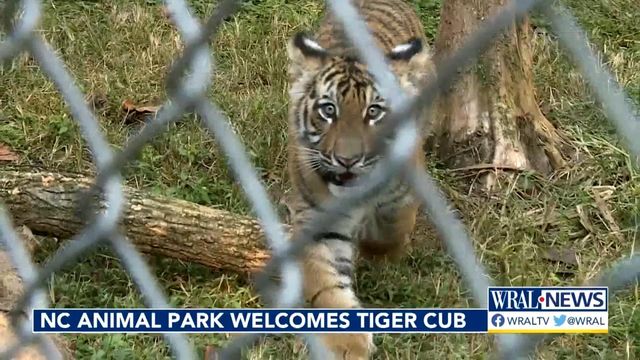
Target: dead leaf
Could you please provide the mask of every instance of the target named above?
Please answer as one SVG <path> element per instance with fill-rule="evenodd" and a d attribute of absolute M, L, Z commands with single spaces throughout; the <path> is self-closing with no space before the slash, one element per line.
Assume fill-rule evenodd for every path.
<path fill-rule="evenodd" d="M 55 177 L 54 177 L 50 175 L 43 175 L 41 179 L 42 183 L 42 186 L 46 188 L 46 187 L 50 187 L 55 181 Z"/>
<path fill-rule="evenodd" d="M 127 99 L 123 103 L 123 108 L 125 111 L 132 112 L 150 113 L 154 113 L 158 111 L 159 107 L 160 106 L 143 106 L 135 105 L 132 101 Z"/>
<path fill-rule="evenodd" d="M 545 209 L 545 211 L 543 215 L 543 222 L 542 231 L 546 231 L 551 222 L 553 216 L 556 208 L 556 203 L 552 200 Z"/>
<path fill-rule="evenodd" d="M 578 265 L 577 259 L 577 255 L 575 250 L 570 248 L 549 248 L 542 251 L 542 257 L 547 260 L 558 262 L 571 265 Z"/>
<path fill-rule="evenodd" d="M 132 124 L 138 122 L 146 122 L 150 117 L 154 117 L 159 110 L 160 106 L 150 105 L 136 105 L 132 100 L 127 99 L 122 102 L 122 110 L 126 113 L 125 120 L 125 124 Z"/>
<path fill-rule="evenodd" d="M 19 160 L 19 156 L 10 149 L 8 145 L 1 143 L 0 144 L 0 161 L 17 161 Z"/>
<path fill-rule="evenodd" d="M 594 227 L 593 226 L 590 220 L 588 215 L 585 211 L 583 205 L 578 205 L 577 204 L 576 209 L 579 219 L 579 221 L 581 224 L 587 231 L 591 233 L 595 233 Z"/>
<path fill-rule="evenodd" d="M 593 191 L 592 193 L 598 209 L 606 222 L 605 224 L 618 240 L 624 243 L 624 237 L 621 232 L 621 230 L 614 218 L 612 214 L 610 209 L 602 195 L 598 191 Z M 612 195 L 608 194 L 609 198 Z M 607 194 L 605 191 L 605 197 Z"/>
<path fill-rule="evenodd" d="M 606 201 L 612 198 L 613 194 L 615 191 L 615 187 L 613 186 L 594 186 L 590 188 L 592 192 L 595 193 L 597 192 L 598 194 L 602 199 L 602 200 Z"/>

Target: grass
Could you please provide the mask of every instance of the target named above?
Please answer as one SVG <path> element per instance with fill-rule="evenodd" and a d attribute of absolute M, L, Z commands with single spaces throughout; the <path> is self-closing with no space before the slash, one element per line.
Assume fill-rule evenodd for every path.
<path fill-rule="evenodd" d="M 539 100 L 549 119 L 564 128 L 584 155 L 580 163 L 546 180 L 524 172 L 519 178 L 531 185 L 525 189 L 509 186 L 500 196 L 478 198 L 457 185 L 460 175 L 433 164 L 428 165 L 463 215 L 480 257 L 498 283 L 516 285 L 567 285 L 583 282 L 636 249 L 640 191 L 637 170 L 581 79 L 542 22 L 534 37 L 536 86 Z M 137 128 L 126 123 L 119 107 L 125 98 L 138 103 L 159 103 L 166 98 L 164 83 L 167 68 L 183 46 L 175 29 L 163 16 L 158 1 L 50 1 L 45 4 L 42 33 L 66 63 L 83 92 L 103 99 L 103 105 L 96 108 L 102 129 L 112 145 L 118 149 Z M 294 31 L 312 27 L 322 9 L 317 1 L 262 0 L 247 3 L 240 14 L 227 22 L 214 42 L 217 67 L 210 96 L 226 111 L 275 200 L 287 185 L 285 169 L 286 89 L 284 42 Z M 23 165 L 54 170 L 83 172 L 92 170 L 91 157 L 73 119 L 52 84 L 44 78 L 34 60 L 24 54 L 0 71 L 0 140 L 20 153 Z M 244 214 L 251 211 L 214 140 L 200 128 L 194 116 L 188 116 L 146 147 L 140 157 L 127 168 L 128 185 Z M 383 266 L 363 262 L 358 268 L 357 291 L 366 304 L 382 307 L 461 307 L 474 306 L 451 258 L 425 222 L 416 232 L 420 243 L 401 263 Z M 640 5 L 634 0 L 568 1 L 604 59 L 636 102 L 640 102 Z M 118 261 L 106 249 L 51 277 L 50 298 L 56 307 L 140 307 L 143 301 Z M 611 298 L 609 335 L 574 335 L 559 337 L 539 350 L 536 359 L 640 359 L 640 290 L 637 285 Z M 241 278 L 179 261 L 147 257 L 174 307 L 257 307 L 261 302 Z M 377 335 L 378 359 L 485 359 L 491 347 L 488 336 L 475 335 Z M 165 358 L 170 355 L 163 341 L 154 335 L 70 335 L 79 359 Z M 266 340 L 246 356 L 252 359 L 305 359 L 303 348 L 289 337 Z M 440 3 L 432 0 L 415 1 L 430 37 L 436 37 Z M 191 338 L 200 350 L 207 344 L 221 346 L 230 339 L 222 335 L 195 335 Z M 547 259 L 549 250 L 572 251 L 578 256 L 576 265 Z M 210 13 L 213 6 L 207 1 L 190 1 L 201 18 Z M 42 262 L 59 246 L 53 240 L 35 255 Z M 606 207 L 597 207 L 594 192 L 606 197 Z M 622 231 L 616 235 L 611 226 L 618 226 Z"/>

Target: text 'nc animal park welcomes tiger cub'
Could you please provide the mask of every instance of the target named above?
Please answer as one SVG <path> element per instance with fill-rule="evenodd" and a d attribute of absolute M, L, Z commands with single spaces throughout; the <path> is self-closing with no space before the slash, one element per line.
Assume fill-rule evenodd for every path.
<path fill-rule="evenodd" d="M 294 233 L 324 210 L 323 205 L 348 191 L 355 181 L 372 170 L 381 157 L 374 147 L 376 136 L 389 114 L 388 102 L 379 91 L 379 85 L 360 59 L 329 10 L 325 8 L 325 14 L 315 35 L 298 33 L 292 37 L 288 45 L 289 63 L 289 173 L 293 188 L 289 206 L 292 212 Z M 403 253 L 414 227 L 418 205 L 409 187 L 401 179 L 397 178 L 365 206 L 343 216 L 322 232 L 306 250 L 301 263 L 304 276 L 304 297 L 310 306 L 324 308 L 353 308 L 361 306 L 352 288 L 353 262 L 357 249 L 364 255 L 395 257 Z M 415 94 L 435 69 L 421 22 L 411 5 L 399 0 L 352 0 L 367 24 L 375 40 L 386 56 L 389 65 L 406 94 Z M 375 348 L 371 334 L 322 334 L 323 343 L 340 359 L 368 359 Z M 423 167 L 424 160 L 421 138 L 415 145 L 411 163 L 414 167 Z"/>

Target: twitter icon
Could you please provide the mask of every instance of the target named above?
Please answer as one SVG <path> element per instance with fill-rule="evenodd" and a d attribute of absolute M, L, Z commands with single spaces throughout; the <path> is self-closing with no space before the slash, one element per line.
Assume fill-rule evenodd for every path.
<path fill-rule="evenodd" d="M 566 315 L 563 314 L 559 316 L 553 316 L 554 322 L 556 327 L 563 325 L 566 319 Z"/>

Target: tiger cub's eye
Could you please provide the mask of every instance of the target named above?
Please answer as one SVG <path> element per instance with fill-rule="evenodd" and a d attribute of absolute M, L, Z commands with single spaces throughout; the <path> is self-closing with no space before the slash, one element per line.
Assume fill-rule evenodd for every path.
<path fill-rule="evenodd" d="M 326 103 L 321 105 L 318 109 L 319 113 L 324 119 L 331 121 L 335 115 L 336 111 L 336 108 L 334 104 L 330 103 Z"/>
<path fill-rule="evenodd" d="M 368 107 L 367 112 L 367 117 L 370 122 L 374 123 L 378 121 L 385 115 L 385 111 L 384 110 L 381 106 L 377 105 L 372 105 Z"/>
<path fill-rule="evenodd" d="M 375 106 L 370 106 L 368 109 L 368 114 L 369 116 L 374 118 L 378 116 L 381 111 L 380 107 L 373 105 Z"/>

